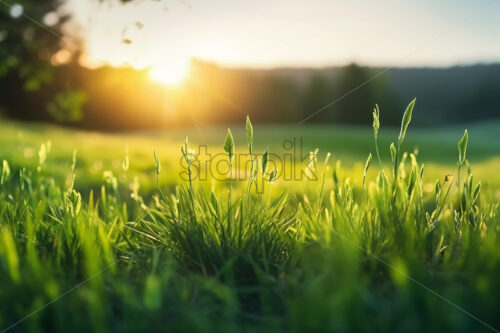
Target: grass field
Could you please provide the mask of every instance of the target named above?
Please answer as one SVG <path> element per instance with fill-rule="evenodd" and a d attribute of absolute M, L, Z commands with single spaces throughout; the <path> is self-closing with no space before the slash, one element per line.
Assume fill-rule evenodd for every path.
<path fill-rule="evenodd" d="M 457 145 L 465 131 L 461 126 L 433 129 L 408 129 L 406 136 L 396 129 L 381 129 L 378 144 L 382 162 L 378 164 L 372 128 L 312 126 L 255 126 L 255 133 L 244 126 L 233 126 L 234 144 L 223 128 L 181 129 L 153 133 L 115 134 L 92 133 L 37 124 L 24 124 L 3 120 L 0 124 L 0 161 L 4 161 L 0 191 L 0 329 L 12 331 L 229 331 L 464 331 L 499 331 L 500 207 L 500 149 L 500 122 L 468 126 L 469 141 L 462 140 L 460 157 Z M 252 152 L 249 176 L 244 180 L 181 180 L 180 172 L 195 168 L 192 154 L 180 152 L 187 134 L 190 138 L 189 145 L 197 154 L 199 145 L 206 145 L 209 152 L 231 161 L 234 153 Z M 274 164 L 265 162 L 264 149 L 283 157 L 291 143 L 297 148 L 302 144 L 298 165 L 317 176 L 317 180 L 272 180 Z M 314 148 L 320 148 L 317 159 L 307 157 Z M 327 152 L 332 153 L 328 167 L 323 163 Z M 392 158 L 389 143 L 395 142 Z M 365 162 L 371 152 L 371 163 Z"/>
<path fill-rule="evenodd" d="M 0 122 L 0 143 L 2 147 L 0 157 L 19 167 L 36 166 L 39 160 L 38 151 L 42 143 L 51 141 L 52 150 L 46 162 L 46 172 L 61 181 L 69 178 L 73 152 L 77 151 L 76 185 L 79 189 L 98 188 L 102 185 L 103 172 L 109 170 L 121 175 L 120 179 L 138 177 L 144 190 L 150 191 L 155 189 L 156 176 L 153 155 L 155 149 L 166 171 L 160 175 L 161 184 L 174 185 L 179 182 L 180 162 L 182 158 L 180 149 L 187 135 L 190 140 L 190 144 L 197 154 L 199 145 L 206 145 L 209 153 L 214 154 L 223 153 L 222 144 L 225 138 L 226 128 L 219 127 L 170 129 L 165 131 L 125 134 L 108 134 L 67 129 L 51 125 L 18 123 L 4 120 Z M 403 148 L 412 153 L 417 147 L 420 161 L 426 165 L 430 181 L 456 171 L 457 143 L 466 127 L 470 134 L 468 159 L 473 166 L 475 175 L 485 182 L 500 186 L 500 175 L 491 171 L 500 166 L 500 120 L 491 122 L 460 126 L 420 129 L 412 129 L 408 134 Z M 369 153 L 374 151 L 373 134 L 370 127 L 323 126 L 266 125 L 255 127 L 255 149 L 262 154 L 268 146 L 270 152 L 280 155 L 290 152 L 283 149 L 283 143 L 295 140 L 297 159 L 318 148 L 320 157 L 330 152 L 335 160 L 341 160 L 347 172 L 358 176 L 362 174 L 365 160 Z M 398 136 L 398 129 L 382 129 L 380 136 L 381 156 L 385 164 L 390 162 L 389 144 Z M 246 151 L 245 127 L 239 124 L 231 127 L 237 148 L 241 151 Z M 121 168 L 127 154 L 130 161 L 130 167 L 126 176 Z"/>

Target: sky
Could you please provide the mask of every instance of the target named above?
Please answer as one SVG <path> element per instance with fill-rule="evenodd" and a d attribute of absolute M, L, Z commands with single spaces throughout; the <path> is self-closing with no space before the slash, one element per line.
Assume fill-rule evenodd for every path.
<path fill-rule="evenodd" d="M 91 68 L 105 64 L 117 66 L 130 65 L 139 68 L 151 66 L 159 72 L 172 72 L 186 65 L 190 58 L 199 58 L 230 67 L 319 67 L 341 65 L 353 62 L 375 66 L 441 66 L 500 61 L 500 0 L 465 1 L 461 0 L 422 0 L 413 2 L 397 0 L 329 0 L 226 0 L 153 0 L 133 1 L 123 5 L 117 0 L 67 0 L 62 10 L 71 14 L 73 18 L 65 27 L 66 33 L 80 38 L 84 42 L 85 54 L 84 63 Z"/>

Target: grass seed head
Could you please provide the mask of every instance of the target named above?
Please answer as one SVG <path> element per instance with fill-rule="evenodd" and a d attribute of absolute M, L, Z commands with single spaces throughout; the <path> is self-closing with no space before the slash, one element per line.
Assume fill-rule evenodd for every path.
<path fill-rule="evenodd" d="M 230 160 L 231 162 L 235 154 L 235 151 L 234 140 L 230 129 L 228 129 L 227 136 L 224 144 L 223 147 L 224 151 L 228 154 L 229 161 Z"/>
<path fill-rule="evenodd" d="M 262 171 L 262 175 L 264 178 L 264 176 L 267 172 L 268 167 L 269 153 L 267 147 L 262 157 L 261 165 Z"/>
<path fill-rule="evenodd" d="M 378 104 L 376 104 L 373 110 L 373 127 L 375 139 L 376 137 L 377 139 L 380 126 L 380 110 Z"/>
<path fill-rule="evenodd" d="M 394 143 L 391 143 L 390 147 L 391 157 L 392 161 L 395 162 L 396 156 L 397 153 L 396 148 Z"/>
<path fill-rule="evenodd" d="M 251 122 L 249 116 L 247 116 L 246 121 L 246 133 L 247 141 L 250 153 L 252 153 L 253 145 L 253 127 Z"/>
<path fill-rule="evenodd" d="M 5 160 L 3 160 L 2 167 L 2 172 L 0 180 L 0 184 L 3 185 L 7 180 L 10 176 L 11 172 L 8 162 Z"/>
<path fill-rule="evenodd" d="M 463 136 L 461 139 L 458 144 L 459 156 L 459 164 L 462 165 L 465 163 L 466 157 L 467 148 L 468 142 L 468 132 L 466 129 Z"/>
<path fill-rule="evenodd" d="M 155 162 L 156 175 L 158 176 L 161 170 L 161 165 L 158 157 L 156 153 L 156 150 L 153 151 Z"/>
<path fill-rule="evenodd" d="M 398 139 L 398 146 L 399 144 L 400 146 L 403 141 L 406 134 L 407 129 L 409 125 L 410 124 L 414 106 L 417 99 L 413 99 L 407 107 L 404 113 L 402 120 L 400 132 Z"/>

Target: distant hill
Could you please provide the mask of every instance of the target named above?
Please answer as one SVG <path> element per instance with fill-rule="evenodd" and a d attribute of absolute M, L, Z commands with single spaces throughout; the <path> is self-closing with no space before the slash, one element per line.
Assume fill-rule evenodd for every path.
<path fill-rule="evenodd" d="M 467 66 L 457 66 L 446 68 L 392 68 L 382 75 L 389 82 L 390 88 L 395 94 L 400 108 L 407 102 L 416 97 L 418 101 L 418 110 L 415 114 L 415 123 L 419 125 L 430 125 L 452 123 L 459 123 L 474 120 L 482 120 L 492 118 L 500 118 L 500 64 L 480 64 Z M 305 87 L 313 76 L 320 75 L 335 81 L 340 77 L 343 67 L 330 67 L 321 69 L 301 68 L 281 68 L 264 71 L 254 70 L 260 75 L 266 75 L 275 76 L 294 81 L 300 87 Z M 388 69 L 377 67 L 365 67 L 373 76 Z"/>

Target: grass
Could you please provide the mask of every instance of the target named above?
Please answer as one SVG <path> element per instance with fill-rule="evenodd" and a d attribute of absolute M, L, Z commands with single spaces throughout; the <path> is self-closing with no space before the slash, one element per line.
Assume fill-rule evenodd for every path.
<path fill-rule="evenodd" d="M 217 142 L 233 176 L 217 182 L 213 176 L 206 181 L 196 179 L 196 164 L 192 149 L 202 139 L 193 134 L 194 143 L 182 142 L 181 133 L 121 135 L 112 136 L 67 131 L 47 126 L 7 123 L 2 129 L 3 160 L 0 199 L 0 328 L 12 331 L 126 331 L 151 330 L 174 331 L 444 331 L 498 331 L 500 253 L 498 249 L 500 232 L 499 179 L 490 169 L 499 165 L 496 139 L 474 138 L 475 128 L 470 128 L 470 140 L 450 127 L 439 135 L 423 130 L 406 133 L 414 107 L 410 103 L 399 133 L 379 129 L 374 121 L 377 145 L 381 153 L 380 164 L 369 130 L 333 128 L 300 128 L 300 132 L 270 127 L 254 132 L 251 123 L 226 135 L 219 133 L 203 140 L 212 150 Z M 269 153 L 256 154 L 269 144 L 269 152 L 278 151 L 282 141 L 298 134 L 304 138 L 306 150 L 316 142 L 323 152 L 330 145 L 334 157 L 312 155 L 303 164 L 309 174 L 317 175 L 317 180 L 285 181 L 279 178 Z M 245 181 L 235 179 L 240 170 L 236 163 L 238 153 L 247 152 L 249 175 Z M 418 155 L 403 152 L 422 139 Z M 181 158 L 188 178 L 179 182 Z M 388 143 L 395 141 L 392 156 Z M 452 133 L 459 133 L 450 145 Z"/>

